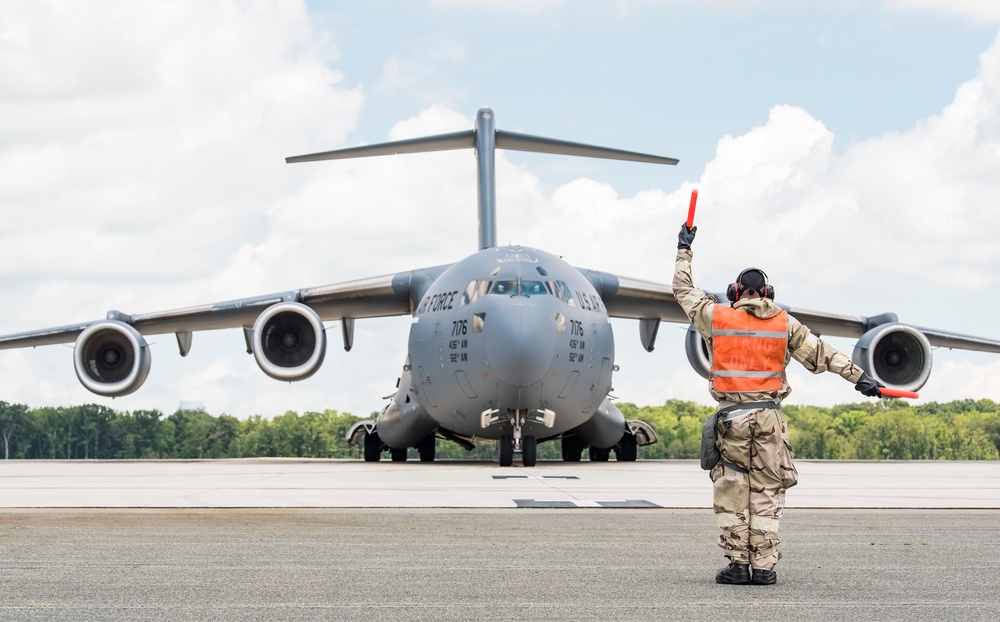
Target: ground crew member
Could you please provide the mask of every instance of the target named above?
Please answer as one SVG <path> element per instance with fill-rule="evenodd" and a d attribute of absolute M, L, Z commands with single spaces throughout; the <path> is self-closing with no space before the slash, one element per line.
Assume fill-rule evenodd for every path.
<path fill-rule="evenodd" d="M 675 298 L 708 345 L 711 355 L 710 392 L 720 405 L 715 429 L 720 460 L 711 470 L 714 510 L 721 533 L 718 543 L 731 563 L 717 572 L 715 582 L 731 584 L 772 584 L 776 582 L 775 564 L 780 560 L 778 531 L 787 489 L 797 484 L 797 472 L 793 464 L 785 418 L 779 404 L 791 392 L 784 371 L 792 357 L 813 373 L 833 372 L 855 384 L 856 389 L 869 397 L 880 397 L 879 384 L 841 352 L 816 337 L 807 328 L 773 302 L 774 291 L 763 271 L 747 267 L 728 288 L 727 297 L 733 306 L 728 307 L 694 286 L 691 269 L 692 254 L 691 247 L 697 227 L 688 228 L 686 223 L 681 225 L 672 286 Z"/>

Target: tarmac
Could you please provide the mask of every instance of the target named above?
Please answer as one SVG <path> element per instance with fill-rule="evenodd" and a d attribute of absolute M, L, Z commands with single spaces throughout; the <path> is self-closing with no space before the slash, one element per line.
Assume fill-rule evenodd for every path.
<path fill-rule="evenodd" d="M 358 461 L 259 459 L 215 461 L 9 461 L 0 463 L 0 620 L 769 620 L 996 620 L 1000 611 L 1000 564 L 993 548 L 1000 531 L 1000 462 L 797 462 L 801 483 L 790 491 L 781 530 L 783 558 L 775 586 L 715 585 L 713 572 L 725 562 L 717 546 L 709 480 L 694 461 L 579 463 L 543 462 L 533 468 L 502 468 L 490 463 L 457 462 L 368 464 Z"/>

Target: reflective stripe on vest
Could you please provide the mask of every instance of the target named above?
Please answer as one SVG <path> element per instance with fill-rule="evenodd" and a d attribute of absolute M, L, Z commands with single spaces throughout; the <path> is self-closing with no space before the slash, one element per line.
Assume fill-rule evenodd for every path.
<path fill-rule="evenodd" d="M 785 375 L 785 360 L 787 348 L 787 314 L 783 310 L 773 318 L 762 319 L 738 309 L 716 305 L 713 310 L 712 325 L 712 368 L 710 372 L 710 383 L 715 392 L 746 392 L 750 393 L 774 391 L 781 388 Z"/>

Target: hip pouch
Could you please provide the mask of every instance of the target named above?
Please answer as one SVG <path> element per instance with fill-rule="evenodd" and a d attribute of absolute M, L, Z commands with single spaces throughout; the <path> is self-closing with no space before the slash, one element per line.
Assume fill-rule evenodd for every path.
<path fill-rule="evenodd" d="M 700 453 L 700 465 L 703 470 L 710 470 L 720 461 L 720 454 L 717 445 L 717 429 L 718 413 L 717 412 L 708 416 L 704 421 L 702 431 Z"/>

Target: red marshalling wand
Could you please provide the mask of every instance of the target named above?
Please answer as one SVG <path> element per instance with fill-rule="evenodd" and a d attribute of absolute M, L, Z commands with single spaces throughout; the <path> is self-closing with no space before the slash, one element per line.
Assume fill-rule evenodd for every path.
<path fill-rule="evenodd" d="M 698 189 L 692 190 L 688 213 L 686 223 L 687 228 L 690 229 L 693 227 L 694 217 L 696 206 L 697 199 L 698 195 Z"/>
<path fill-rule="evenodd" d="M 914 392 L 880 387 L 879 391 L 883 397 L 888 397 L 909 398 L 914 399 L 919 398 L 918 393 Z"/>

